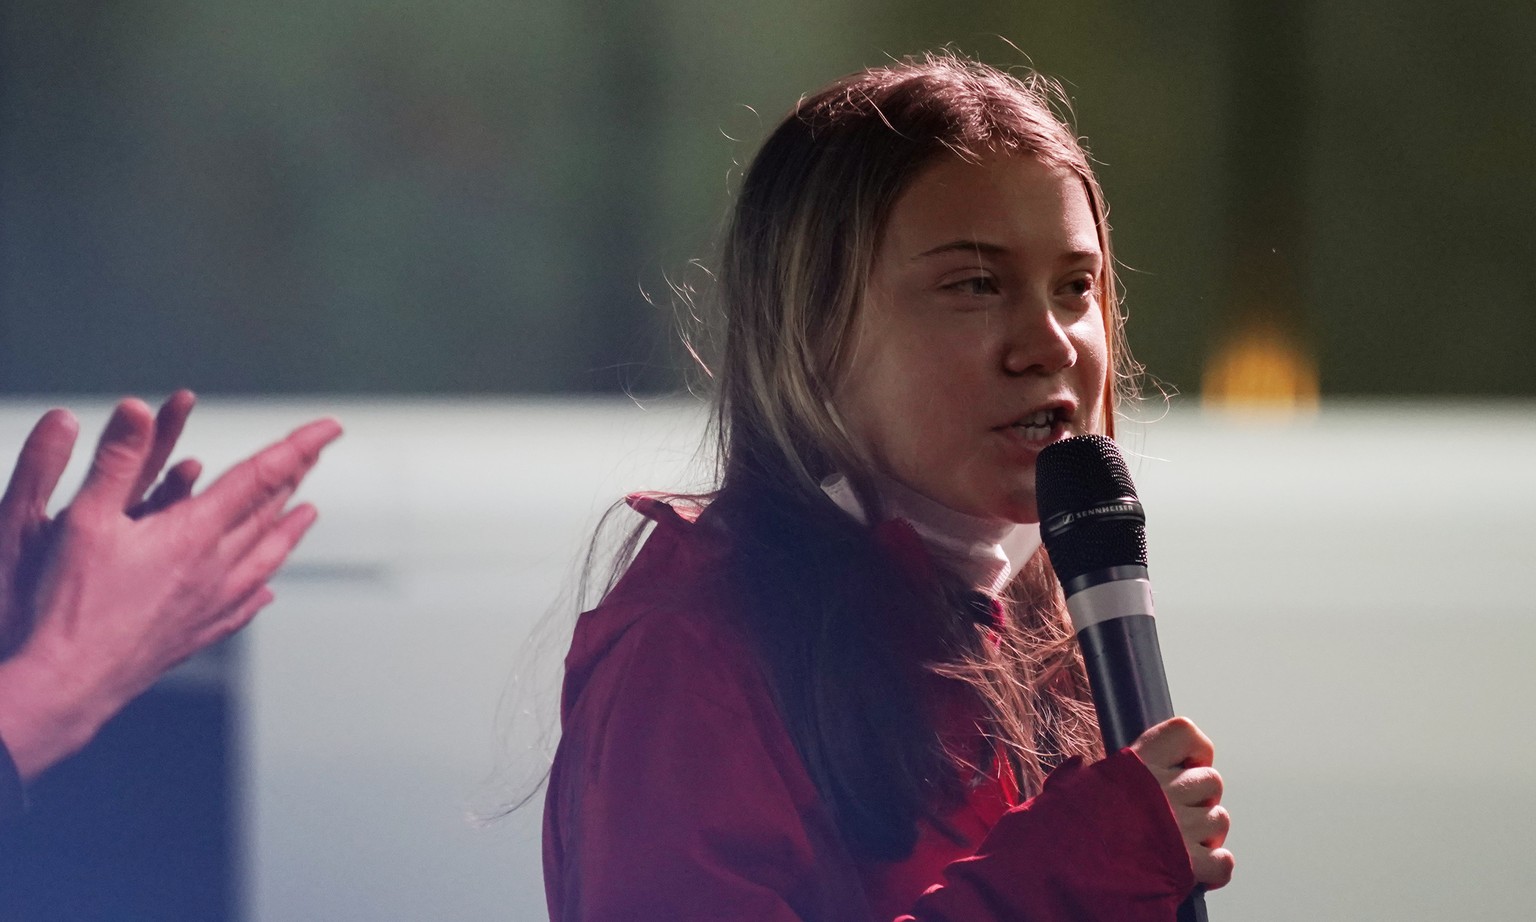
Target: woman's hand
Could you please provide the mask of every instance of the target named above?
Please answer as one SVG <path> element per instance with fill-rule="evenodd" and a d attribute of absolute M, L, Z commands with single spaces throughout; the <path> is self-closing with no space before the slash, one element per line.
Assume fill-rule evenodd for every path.
<path fill-rule="evenodd" d="M 1212 766 L 1214 751 L 1211 741 L 1187 718 L 1175 717 L 1148 729 L 1130 747 L 1158 780 L 1171 806 L 1183 838 L 1197 881 L 1212 890 L 1230 882 L 1235 862 L 1231 852 L 1222 847 L 1230 827 L 1230 815 L 1220 804 L 1223 788 L 1221 777 Z"/>

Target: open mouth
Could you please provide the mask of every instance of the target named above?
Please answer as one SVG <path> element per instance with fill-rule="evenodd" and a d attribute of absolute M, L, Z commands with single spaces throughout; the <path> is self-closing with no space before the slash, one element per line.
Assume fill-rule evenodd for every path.
<path fill-rule="evenodd" d="M 1060 405 L 1037 410 L 1002 428 L 1022 435 L 1026 440 L 1043 442 L 1049 440 L 1055 435 L 1062 432 L 1071 418 L 1070 411 L 1065 407 Z"/>

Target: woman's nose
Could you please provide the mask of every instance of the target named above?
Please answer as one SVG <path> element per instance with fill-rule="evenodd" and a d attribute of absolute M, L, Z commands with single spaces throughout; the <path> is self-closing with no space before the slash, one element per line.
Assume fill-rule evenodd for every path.
<path fill-rule="evenodd" d="M 1077 360 L 1077 351 L 1062 320 L 1049 298 L 1038 297 L 1017 304 L 1010 313 L 1003 357 L 1004 370 L 1010 375 L 1037 374 L 1049 375 L 1073 366 Z"/>

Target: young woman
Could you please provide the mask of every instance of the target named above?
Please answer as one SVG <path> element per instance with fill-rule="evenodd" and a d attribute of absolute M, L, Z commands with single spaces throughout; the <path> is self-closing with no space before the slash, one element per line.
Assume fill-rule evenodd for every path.
<path fill-rule="evenodd" d="M 1035 525 L 1034 462 L 1043 445 L 1074 434 L 1113 432 L 1114 408 L 1127 379 L 1103 198 L 1085 153 L 1052 108 L 1045 85 L 947 55 L 861 72 L 803 100 L 769 137 L 743 180 L 718 275 L 726 345 L 717 377 L 722 482 L 709 498 L 634 496 L 629 503 L 655 526 L 599 607 L 581 616 L 566 663 L 561 738 L 547 794 L 544 850 L 552 920 L 929 920 L 1170 919 L 1193 885 L 1222 886 L 1233 867 L 1209 741 L 1183 719 L 1157 726 L 1125 751 L 1102 758 L 1083 672 Z"/>

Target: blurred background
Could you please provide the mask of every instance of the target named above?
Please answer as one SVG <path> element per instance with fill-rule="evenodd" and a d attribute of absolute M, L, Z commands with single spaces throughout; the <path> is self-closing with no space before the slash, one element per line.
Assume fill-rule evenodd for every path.
<path fill-rule="evenodd" d="M 578 549 L 602 508 L 628 489 L 698 483 L 699 407 L 678 395 L 689 376 L 670 285 L 702 287 L 732 190 L 757 142 L 800 95 L 850 70 L 948 44 L 1003 66 L 1029 64 L 1064 81 L 1110 199 L 1134 350 L 1173 401 L 1153 401 L 1126 439 L 1166 524 L 1152 533 L 1176 699 L 1224 746 L 1242 875 L 1211 903 L 1226 919 L 1519 918 L 1528 912 L 1536 803 L 1518 702 L 1534 694 L 1532 604 L 1515 590 L 1536 553 L 1527 525 L 1536 503 L 1526 470 L 1536 436 L 1536 11 L 1527 0 L 1340 0 L 1265 4 L 1223 0 L 927 3 L 566 0 L 552 3 L 0 0 L 0 395 L 0 453 L 50 404 L 69 403 L 94 428 L 113 395 L 192 387 L 207 397 L 184 444 L 213 463 L 228 463 L 315 412 L 338 413 L 350 431 L 311 485 L 324 519 L 277 589 L 281 599 L 241 641 L 192 662 L 127 711 L 92 748 L 38 782 L 27 822 L 0 835 L 0 919 L 539 919 L 537 805 L 483 830 L 464 817 L 503 804 L 537 774 Z"/>
<path fill-rule="evenodd" d="M 708 259 L 735 180 L 761 136 L 799 96 L 839 74 L 949 42 L 1003 66 L 1030 62 L 1065 82 L 1108 189 L 1138 354 L 1160 379 L 1193 394 L 1225 345 L 1266 324 L 1297 343 L 1327 395 L 1502 396 L 1536 394 L 1536 367 L 1525 354 L 1536 338 L 1536 117 L 1536 14 L 1529 3 L 1345 0 L 1267 4 L 1212 0 L 1046 3 L 695 2 L 691 0 L 520 2 L 97 2 L 6 0 L 0 30 L 0 389 L 8 393 L 164 391 L 187 382 L 216 393 L 505 394 L 667 390 L 680 380 L 667 278 L 696 282 L 688 260 Z"/>

